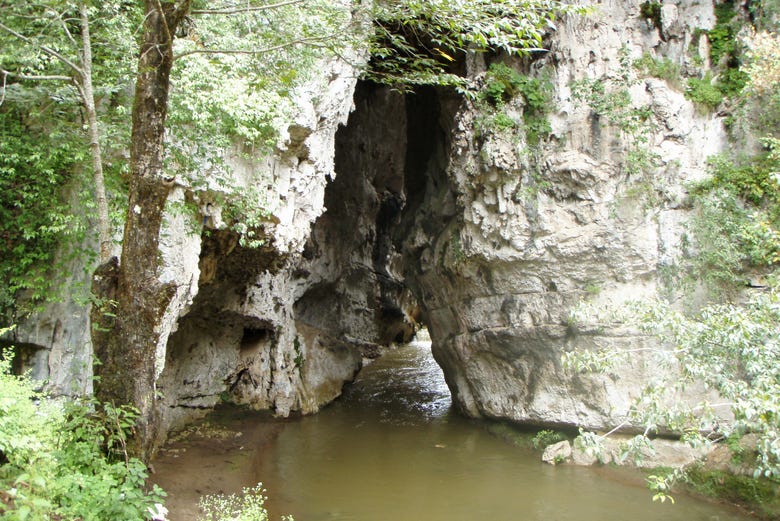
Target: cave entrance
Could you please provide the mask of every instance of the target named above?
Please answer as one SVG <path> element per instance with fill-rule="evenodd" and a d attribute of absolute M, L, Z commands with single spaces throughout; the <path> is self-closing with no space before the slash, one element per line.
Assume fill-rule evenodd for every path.
<path fill-rule="evenodd" d="M 460 97 L 443 89 L 422 87 L 407 95 L 370 82 L 358 82 L 354 98 L 355 107 L 346 125 L 337 131 L 335 146 L 335 177 L 325 188 L 325 211 L 315 224 L 305 251 L 308 288 L 295 305 L 296 322 L 321 332 L 321 336 L 339 339 L 359 348 L 364 358 L 377 358 L 389 344 L 407 344 L 428 322 L 426 298 L 419 276 L 427 269 L 425 251 L 431 248 L 431 237 L 438 237 L 456 213 L 446 174 L 450 136 L 456 110 L 462 101 Z"/>
<path fill-rule="evenodd" d="M 438 238 L 457 212 L 446 175 L 448 143 L 454 115 L 462 100 L 457 96 L 435 88 L 423 88 L 405 95 L 367 82 L 359 82 L 354 99 L 355 109 L 335 137 L 335 176 L 324 189 L 325 210 L 313 225 L 302 255 L 280 256 L 271 245 L 257 250 L 243 248 L 229 231 L 212 231 L 203 237 L 198 295 L 168 341 L 165 368 L 157 384 L 163 397 L 163 424 L 173 429 L 223 402 L 272 411 L 281 416 L 313 413 L 337 398 L 367 360 L 379 358 L 391 345 L 408 344 L 428 322 L 428 302 L 422 281 L 434 236 Z"/>

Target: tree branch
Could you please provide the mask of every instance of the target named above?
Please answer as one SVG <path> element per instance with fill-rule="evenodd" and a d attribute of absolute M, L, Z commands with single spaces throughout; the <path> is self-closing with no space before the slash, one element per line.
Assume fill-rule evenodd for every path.
<path fill-rule="evenodd" d="M 73 81 L 73 77 L 62 75 L 30 75 L 18 73 L 11 72 L 4 69 L 0 69 L 0 73 L 2 73 L 4 82 L 3 87 L 4 89 L 5 85 L 5 79 L 8 75 L 22 80 L 41 81 Z"/>
<path fill-rule="evenodd" d="M 155 0 L 155 7 L 159 15 L 162 19 L 162 24 L 164 28 L 166 41 L 172 52 L 173 38 L 169 26 L 168 21 L 161 3 L 160 0 Z"/>
<path fill-rule="evenodd" d="M 174 60 L 190 55 L 197 54 L 218 54 L 241 55 L 254 55 L 261 54 L 299 45 L 312 43 L 332 38 L 335 35 L 328 35 L 324 36 L 303 38 L 263 49 L 251 50 L 235 50 L 213 49 L 197 49 L 183 52 L 174 56 Z"/>
<path fill-rule="evenodd" d="M 64 33 L 68 39 L 74 47 L 74 48 L 78 48 L 79 46 L 69 29 L 68 30 L 66 21 L 59 12 L 52 8 L 46 8 L 54 16 L 61 27 Z"/>
<path fill-rule="evenodd" d="M 288 0 L 274 4 L 270 4 L 262 6 L 247 7 L 241 8 L 237 7 L 233 8 L 217 9 L 195 10 L 191 11 L 191 14 L 196 15 L 225 15 L 249 12 L 258 12 L 306 2 L 308 0 Z"/>
<path fill-rule="evenodd" d="M 83 70 L 72 61 L 58 52 L 44 45 L 38 44 L 28 37 L 0 23 L 0 29 L 5 31 L 27 43 L 40 49 L 51 56 L 57 59 L 77 73 L 81 77 L 83 77 Z"/>
<path fill-rule="evenodd" d="M 191 5 L 191 0 L 183 0 L 181 4 L 175 9 L 175 18 L 176 16 L 175 22 L 177 27 L 184 17 L 186 16 L 190 9 Z"/>
<path fill-rule="evenodd" d="M 0 70 L 0 73 L 2 73 L 2 87 L 0 87 L 0 106 L 2 105 L 5 99 L 6 93 L 6 84 L 8 73 L 4 70 Z"/>
<path fill-rule="evenodd" d="M 598 440 L 603 440 L 607 438 L 614 433 L 617 432 L 624 427 L 628 425 L 630 425 L 629 421 L 625 420 L 620 423 L 620 424 L 613 428 L 609 431 L 602 435 L 597 435 Z"/>

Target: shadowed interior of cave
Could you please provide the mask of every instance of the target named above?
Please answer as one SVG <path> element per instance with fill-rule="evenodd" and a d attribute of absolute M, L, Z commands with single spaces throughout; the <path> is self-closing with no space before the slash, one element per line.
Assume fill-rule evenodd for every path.
<path fill-rule="evenodd" d="M 358 342 L 365 356 L 374 356 L 391 343 L 403 343 L 412 340 L 415 331 L 427 324 L 425 298 L 417 283 L 417 275 L 424 269 L 421 250 L 430 245 L 417 243 L 409 238 L 417 227 L 422 227 L 428 237 L 436 237 L 454 214 L 446 176 L 448 141 L 455 112 L 461 101 L 458 96 L 443 89 L 422 87 L 411 93 L 403 94 L 369 82 L 359 82 L 354 97 L 355 107 L 347 123 L 336 134 L 335 159 L 336 178 L 327 184 L 325 195 L 325 212 L 314 225 L 307 251 L 318 252 L 311 269 L 312 274 L 326 276 L 312 284 L 295 306 L 296 319 L 309 325 Z"/>
<path fill-rule="evenodd" d="M 407 264 L 415 255 L 404 255 L 404 241 L 423 205 L 431 178 L 428 170 L 434 155 L 444 147 L 436 145 L 445 137 L 439 125 L 439 109 L 435 89 L 421 89 L 419 93 L 405 95 L 368 83 L 360 83 L 355 94 L 355 111 L 351 114 L 348 124 L 337 132 L 335 163 L 336 179 L 329 183 L 325 192 L 326 211 L 314 225 L 308 250 L 319 252 L 319 260 L 328 267 L 313 264 L 311 272 L 322 275 L 322 280 L 316 281 L 296 304 L 296 317 L 310 325 L 326 329 L 336 322 L 344 336 L 379 345 L 408 341 L 424 318 L 424 309 L 406 278 Z M 335 304 L 341 316 L 331 316 Z M 360 302 L 364 309 L 349 305 Z M 365 301 L 361 301 L 357 294 L 365 295 Z M 368 313 L 370 317 L 356 318 Z"/>

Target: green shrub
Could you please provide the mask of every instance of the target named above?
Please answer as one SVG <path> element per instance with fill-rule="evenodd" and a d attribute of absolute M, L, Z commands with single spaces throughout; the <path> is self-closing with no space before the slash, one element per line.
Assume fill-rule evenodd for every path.
<path fill-rule="evenodd" d="M 748 77 L 746 73 L 737 68 L 728 68 L 720 73 L 719 74 L 716 86 L 723 95 L 729 97 L 734 97 L 740 95 L 747 83 Z"/>
<path fill-rule="evenodd" d="M 244 488 L 241 495 L 229 494 L 220 494 L 201 497 L 199 504 L 202 514 L 198 519 L 202 521 L 267 521 L 269 517 L 264 505 L 266 500 L 262 483 L 258 483 L 254 488 Z M 282 521 L 293 521 L 292 516 L 283 516 Z"/>
<path fill-rule="evenodd" d="M 726 288 L 743 285 L 743 272 L 746 267 L 770 266 L 780 264 L 780 187 L 772 176 L 780 167 L 780 161 L 772 153 L 738 161 L 718 156 L 710 159 L 711 178 L 692 187 L 690 191 L 698 211 L 691 224 L 691 231 L 697 245 L 697 255 L 692 260 L 694 276 L 705 281 L 710 289 Z"/>
<path fill-rule="evenodd" d="M 657 59 L 653 57 L 648 53 L 644 53 L 642 57 L 634 62 L 634 66 L 641 74 L 665 80 L 674 87 L 679 88 L 681 80 L 681 70 L 680 65 L 667 58 Z"/>
<path fill-rule="evenodd" d="M 767 478 L 754 479 L 748 476 L 737 475 L 726 472 L 706 469 L 700 465 L 695 465 L 686 472 L 685 481 L 689 488 L 700 494 L 744 505 L 767 518 L 776 519 L 780 510 L 780 496 L 776 493 L 780 484 L 777 479 Z"/>
<path fill-rule="evenodd" d="M 484 86 L 478 95 L 478 99 L 481 103 L 483 111 L 496 113 L 487 120 L 489 125 L 498 129 L 509 129 L 514 128 L 518 125 L 513 119 L 501 111 L 503 105 L 516 97 L 521 96 L 525 104 L 523 111 L 523 124 L 526 134 L 526 140 L 529 145 L 536 145 L 542 139 L 550 133 L 551 129 L 547 114 L 551 110 L 550 85 L 542 80 L 522 75 L 504 64 L 500 63 L 493 63 L 489 68 L 486 75 Z"/>
<path fill-rule="evenodd" d="M 0 500 L 0 518 L 11 521 L 60 519 L 90 521 L 117 519 L 132 521 L 149 519 L 148 510 L 161 501 L 165 493 L 158 487 L 146 490 L 147 469 L 141 461 L 127 457 L 124 447 L 127 432 L 135 422 L 136 414 L 127 408 L 102 407 L 92 402 L 73 402 L 57 403 L 35 390 L 32 382 L 27 378 L 10 374 L 11 352 L 6 350 L 0 364 L 0 488 L 6 491 Z"/>
<path fill-rule="evenodd" d="M 762 206 L 771 210 L 775 218 L 780 219 L 780 193 L 777 182 L 773 178 L 773 173 L 779 166 L 777 160 L 768 155 L 762 155 L 748 160 L 734 161 L 721 156 L 716 156 L 709 159 L 709 165 L 711 177 L 695 187 L 694 194 L 717 188 L 724 188 L 734 193 L 755 207 Z"/>
<path fill-rule="evenodd" d="M 685 92 L 685 96 L 696 104 L 710 109 L 714 109 L 722 103 L 723 99 L 723 93 L 712 82 L 712 77 L 708 74 L 703 78 L 689 78 Z"/>
<path fill-rule="evenodd" d="M 733 20 L 736 14 L 733 0 L 728 0 L 715 5 L 716 22 L 714 27 L 707 32 L 710 43 L 710 58 L 713 66 L 718 65 L 723 58 L 730 62 L 733 59 L 738 49 L 735 30 L 736 28 Z"/>
<path fill-rule="evenodd" d="M 654 1 L 645 1 L 640 6 L 640 15 L 647 20 L 651 21 L 656 29 L 662 32 L 662 7 L 661 3 Z"/>
<path fill-rule="evenodd" d="M 696 198 L 696 212 L 690 226 L 696 249 L 696 255 L 690 259 L 693 278 L 702 280 L 708 288 L 716 294 L 734 287 L 743 285 L 743 263 L 745 256 L 738 242 L 738 237 L 748 221 L 749 215 L 734 194 L 724 190 L 716 190 Z"/>
<path fill-rule="evenodd" d="M 32 307 L 53 298 L 58 282 L 64 275 L 63 259 L 55 259 L 56 248 L 68 238 L 75 246 L 86 234 L 84 219 L 74 215 L 64 195 L 65 187 L 79 181 L 73 173 L 85 158 L 86 150 L 82 143 L 76 141 L 76 136 L 54 123 L 46 127 L 30 124 L 30 117 L 14 109 L 14 105 L 6 102 L 0 111 L 0 280 L 5 281 L 0 290 L 0 313 L 7 315 L 18 305 L 16 301 L 21 293 L 27 298 L 27 305 Z M 17 316 L 30 311 L 16 309 Z"/>
<path fill-rule="evenodd" d="M 500 129 L 511 129 L 517 127 L 517 122 L 506 114 L 504 113 L 496 113 L 492 118 L 491 123 L 493 127 Z"/>
<path fill-rule="evenodd" d="M 566 435 L 560 432 L 546 429 L 545 430 L 541 430 L 532 438 L 532 445 L 535 450 L 544 450 L 547 446 L 566 440 Z"/>
<path fill-rule="evenodd" d="M 479 98 L 488 102 L 494 106 L 497 106 L 509 101 L 518 94 L 526 78 L 506 65 L 501 63 L 495 63 L 490 65 L 486 75 L 484 86 L 479 94 Z"/>
<path fill-rule="evenodd" d="M 710 45 L 710 62 L 717 72 L 716 79 L 714 83 L 710 77 L 703 80 L 689 79 L 688 89 L 691 93 L 690 99 L 712 109 L 721 102 L 723 97 L 738 97 L 747 83 L 748 75 L 740 69 L 745 49 L 739 43 L 738 35 L 743 23 L 742 19 L 736 16 L 736 12 L 733 0 L 728 0 L 715 5 L 716 22 L 713 28 L 708 30 L 697 29 L 693 34 L 696 41 L 699 34 L 707 34 Z"/>

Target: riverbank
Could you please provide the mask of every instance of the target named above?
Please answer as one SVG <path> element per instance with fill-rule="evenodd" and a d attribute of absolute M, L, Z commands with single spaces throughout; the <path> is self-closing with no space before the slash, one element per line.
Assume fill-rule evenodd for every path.
<path fill-rule="evenodd" d="M 166 506 L 169 510 L 168 521 L 194 521 L 199 515 L 198 503 L 202 496 L 218 494 L 239 494 L 244 487 L 255 485 L 259 480 L 256 471 L 258 461 L 269 449 L 275 438 L 284 427 L 283 422 L 266 414 L 235 407 L 219 407 L 205 419 L 174 435 L 172 440 L 162 449 L 153 464 L 155 471 L 151 479 L 167 492 Z"/>

